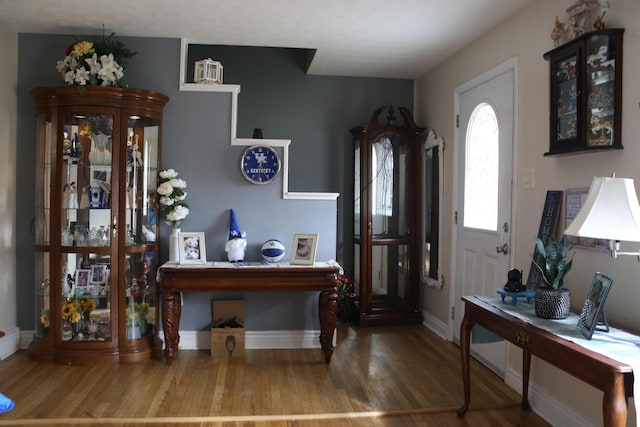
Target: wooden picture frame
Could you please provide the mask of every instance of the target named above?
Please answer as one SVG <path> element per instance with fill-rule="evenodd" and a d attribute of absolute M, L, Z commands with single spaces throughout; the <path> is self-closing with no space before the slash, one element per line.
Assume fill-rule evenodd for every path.
<path fill-rule="evenodd" d="M 314 265 L 319 235 L 317 234 L 295 234 L 292 247 L 291 254 L 290 264 L 299 265 Z"/>
<path fill-rule="evenodd" d="M 206 257 L 205 232 L 180 232 L 178 236 L 180 252 L 179 255 L 179 264 L 201 264 L 206 263 Z"/>
<path fill-rule="evenodd" d="M 601 331 L 608 332 L 609 330 L 608 324 L 604 310 L 604 305 L 612 284 L 612 278 L 598 272 L 595 274 L 591 288 L 587 296 L 580 315 L 577 327 L 579 331 L 583 334 L 586 339 L 591 339 L 593 334 L 596 329 Z M 602 317 L 602 322 L 598 321 Z M 598 328 L 599 324 L 602 327 Z"/>

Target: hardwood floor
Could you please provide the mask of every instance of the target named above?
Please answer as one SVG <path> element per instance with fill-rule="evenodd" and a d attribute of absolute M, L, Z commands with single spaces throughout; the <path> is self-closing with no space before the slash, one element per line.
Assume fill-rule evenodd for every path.
<path fill-rule="evenodd" d="M 463 404 L 459 347 L 441 339 L 422 326 L 380 327 L 363 328 L 352 325 L 340 325 L 338 331 L 338 344 L 330 365 L 325 365 L 320 349 L 296 350 L 246 350 L 244 359 L 210 358 L 208 350 L 180 350 L 176 361 L 170 366 L 159 360 L 114 365 L 68 366 L 31 361 L 25 351 L 21 351 L 0 362 L 0 391 L 16 403 L 14 410 L 0 415 L 0 425 L 38 426 L 99 425 L 109 426 L 160 425 L 239 427 L 262 426 L 267 427 L 418 426 L 433 427 L 506 426 L 541 427 L 550 425 L 532 412 L 520 410 L 520 396 L 494 374 L 474 360 L 472 364 L 471 408 L 464 418 L 457 418 L 456 409 Z"/>

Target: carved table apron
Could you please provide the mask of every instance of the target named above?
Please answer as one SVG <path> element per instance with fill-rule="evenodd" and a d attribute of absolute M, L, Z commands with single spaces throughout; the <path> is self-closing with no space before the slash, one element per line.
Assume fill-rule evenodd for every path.
<path fill-rule="evenodd" d="M 603 423 L 605 427 L 625 427 L 627 414 L 627 398 L 634 395 L 634 384 L 633 365 L 637 365 L 640 358 L 640 337 L 612 328 L 610 333 L 596 333 L 591 341 L 584 339 L 576 329 L 577 316 L 572 313 L 568 319 L 555 321 L 537 318 L 533 313 L 533 305 L 522 303 L 515 306 L 500 303 L 500 297 L 472 296 L 462 296 L 465 312 L 460 331 L 460 342 L 464 391 L 464 404 L 458 411 L 458 416 L 464 416 L 469 407 L 470 399 L 470 366 L 469 361 L 472 327 L 478 324 L 523 349 L 523 383 L 521 407 L 529 409 L 528 389 L 531 355 L 534 355 L 603 391 Z M 597 349 L 600 340 L 603 347 Z"/>

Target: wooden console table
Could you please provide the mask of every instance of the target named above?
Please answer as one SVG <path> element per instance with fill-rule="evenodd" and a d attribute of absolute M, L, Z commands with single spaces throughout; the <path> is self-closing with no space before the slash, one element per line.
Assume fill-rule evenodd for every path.
<path fill-rule="evenodd" d="M 523 370 L 522 409 L 529 409 L 528 394 L 529 373 L 532 354 L 603 391 L 603 415 L 605 427 L 625 427 L 627 415 L 627 398 L 633 396 L 633 366 L 618 361 L 543 329 L 535 320 L 527 321 L 514 316 L 475 296 L 466 296 L 462 298 L 465 305 L 465 312 L 460 331 L 460 341 L 464 390 L 464 404 L 458 411 L 458 416 L 464 416 L 469 407 L 470 399 L 470 341 L 472 326 L 479 324 L 515 345 L 523 349 Z M 631 356 L 636 357 L 640 351 L 630 342 Z"/>
<path fill-rule="evenodd" d="M 325 362 L 329 364 L 333 351 L 333 336 L 336 325 L 337 303 L 336 287 L 340 266 L 327 263 L 316 263 L 312 266 L 291 266 L 284 263 L 271 266 L 243 266 L 222 262 L 210 262 L 206 264 L 198 264 L 180 265 L 174 262 L 168 262 L 159 267 L 158 274 L 162 289 L 162 319 L 165 341 L 165 357 L 168 365 L 176 358 L 179 341 L 179 325 L 181 313 L 181 292 L 216 292 L 281 291 L 319 291 L 320 344 L 325 357 Z"/>

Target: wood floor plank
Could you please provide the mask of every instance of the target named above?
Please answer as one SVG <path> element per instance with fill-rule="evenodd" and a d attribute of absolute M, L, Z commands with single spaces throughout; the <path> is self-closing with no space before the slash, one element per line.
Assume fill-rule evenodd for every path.
<path fill-rule="evenodd" d="M 381 427 L 408 426 L 444 427 L 497 426 L 548 427 L 547 423 L 534 413 L 520 410 L 520 396 L 492 372 L 472 360 L 472 407 L 462 420 L 454 412 L 463 403 L 459 347 L 439 338 L 422 326 L 382 327 L 363 328 L 352 325 L 341 325 L 338 330 L 338 344 L 330 365 L 325 365 L 320 350 L 246 350 L 244 358 L 211 358 L 207 350 L 181 350 L 171 366 L 156 360 L 113 365 L 69 366 L 30 361 L 25 351 L 21 351 L 0 362 L 0 391 L 17 403 L 12 411 L 0 415 L 0 425 L 48 426 L 93 425 L 120 427 L 147 425 L 270 427 L 282 426 L 309 427 Z"/>

